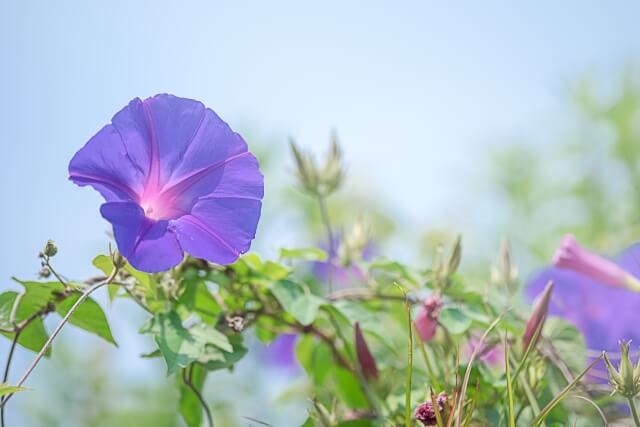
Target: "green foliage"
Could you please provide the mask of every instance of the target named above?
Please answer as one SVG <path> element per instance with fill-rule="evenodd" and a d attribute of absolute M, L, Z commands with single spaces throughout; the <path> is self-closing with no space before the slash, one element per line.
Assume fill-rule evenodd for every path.
<path fill-rule="evenodd" d="M 231 353 L 234 349 L 226 336 L 215 329 L 200 323 L 187 328 L 178 314 L 174 312 L 156 314 L 146 325 L 141 328 L 140 332 L 152 334 L 166 362 L 168 375 L 174 373 L 180 368 L 184 368 L 193 362 L 198 360 L 206 363 L 211 360 L 218 360 L 220 356 L 220 351 Z"/>
<path fill-rule="evenodd" d="M 111 330 L 106 317 L 101 307 L 91 298 L 88 298 L 79 305 L 69 319 L 69 323 L 82 329 L 98 336 L 115 345 L 117 345 L 112 335 Z M 61 316 L 65 316 L 73 305 L 81 296 L 80 292 L 75 291 L 66 298 L 56 305 L 56 312 Z"/>
<path fill-rule="evenodd" d="M 282 306 L 284 310 L 290 314 L 299 322 L 304 326 L 311 324 L 315 319 L 322 303 L 322 300 L 309 292 L 303 285 L 289 280 L 280 280 L 273 283 L 270 288 L 271 292 Z"/>

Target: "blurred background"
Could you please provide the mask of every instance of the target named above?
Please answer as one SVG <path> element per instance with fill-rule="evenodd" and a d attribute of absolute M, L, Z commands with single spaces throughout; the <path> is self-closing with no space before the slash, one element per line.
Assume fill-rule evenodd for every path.
<path fill-rule="evenodd" d="M 54 262 L 61 273 L 79 279 L 95 273 L 90 263 L 95 254 L 107 252 L 108 224 L 99 215 L 100 196 L 67 182 L 67 163 L 74 153 L 132 98 L 166 92 L 203 101 L 242 134 L 261 161 L 266 179 L 265 208 L 253 249 L 265 257 L 275 256 L 278 246 L 322 244 L 317 215 L 311 203 L 295 189 L 288 139 L 322 156 L 334 130 L 343 148 L 348 174 L 344 187 L 330 203 L 331 214 L 340 228 L 361 220 L 367 221 L 377 252 L 425 269 L 437 243 L 462 232 L 465 244 L 464 270 L 485 281 L 502 238 L 509 238 L 525 279 L 547 263 L 563 233 L 572 232 L 594 250 L 612 254 L 640 238 L 640 67 L 639 2 L 544 1 L 518 6 L 508 2 L 400 2 L 323 2 L 315 5 L 291 1 L 253 2 L 192 1 L 28 2 L 0 2 L 0 89 L 0 141 L 4 163 L 0 170 L 3 240 L 0 246 L 0 290 L 15 288 L 10 276 L 34 280 L 40 265 L 35 255 L 50 237 L 61 248 Z M 9 426 L 178 426 L 173 378 L 165 378 L 163 362 L 137 357 L 152 348 L 151 340 L 136 333 L 145 318 L 129 301 L 119 300 L 109 306 L 104 298 L 118 349 L 70 327 L 61 335 L 51 359 L 41 365 L 29 384 L 36 390 L 17 396 L 7 410 Z M 259 348 L 242 361 L 234 374 L 216 373 L 208 379 L 206 394 L 219 425 L 259 425 L 251 417 L 279 426 L 298 426 L 305 418 L 304 379 L 295 368 L 274 365 Z M 23 371 L 34 354 L 19 348 L 13 374 Z M 4 361 L 9 341 L 0 341 L 0 355 Z"/>

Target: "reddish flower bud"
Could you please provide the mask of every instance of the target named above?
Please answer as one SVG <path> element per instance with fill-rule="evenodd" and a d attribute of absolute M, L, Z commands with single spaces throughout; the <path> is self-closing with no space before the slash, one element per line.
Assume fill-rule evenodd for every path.
<path fill-rule="evenodd" d="M 355 342 L 358 361 L 365 379 L 370 380 L 378 379 L 378 369 L 375 361 L 366 342 L 358 322 L 355 322 Z"/>
<path fill-rule="evenodd" d="M 425 342 L 432 340 L 436 332 L 437 322 L 440 310 L 443 304 L 441 299 L 436 296 L 431 296 L 425 300 L 416 317 L 414 320 L 415 327 L 422 341 Z"/>
<path fill-rule="evenodd" d="M 547 316 L 550 301 L 553 287 L 553 282 L 550 281 L 547 285 L 541 296 L 535 306 L 532 314 L 526 324 L 523 336 L 523 344 L 525 349 L 527 349 L 537 330 L 541 331 Z M 535 346 L 537 343 L 537 339 L 533 344 Z M 541 332 L 539 332 L 537 338 L 539 338 Z"/>

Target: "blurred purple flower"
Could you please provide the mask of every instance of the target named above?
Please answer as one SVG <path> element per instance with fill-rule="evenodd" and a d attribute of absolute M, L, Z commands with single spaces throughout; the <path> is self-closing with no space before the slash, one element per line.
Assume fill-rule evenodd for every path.
<path fill-rule="evenodd" d="M 366 278 L 365 273 L 360 266 L 355 263 L 346 266 L 342 265 L 338 256 L 338 249 L 342 236 L 336 235 L 333 240 L 333 245 L 321 245 L 327 252 L 327 260 L 320 262 L 314 262 L 312 268 L 312 275 L 319 281 L 325 283 L 331 279 L 335 287 L 340 288 L 345 288 L 363 283 Z M 369 261 L 376 253 L 375 245 L 370 241 L 364 248 L 361 255 L 362 260 Z"/>
<path fill-rule="evenodd" d="M 549 314 L 558 316 L 572 323 L 582 332 L 588 348 L 599 351 L 604 350 L 617 352 L 619 340 L 629 340 L 640 341 L 640 332 L 635 323 L 635 317 L 640 310 L 640 294 L 621 287 L 613 287 L 611 282 L 605 282 L 610 275 L 602 274 L 604 271 L 594 272 L 593 268 L 603 262 L 616 265 L 616 269 L 604 265 L 603 269 L 613 273 L 618 269 L 634 280 L 640 276 L 640 244 L 636 244 L 624 250 L 614 261 L 609 261 L 594 254 L 581 258 L 581 263 L 566 262 L 557 257 L 559 266 L 551 267 L 543 271 L 531 280 L 526 291 L 528 298 L 532 300 L 541 293 L 548 282 L 553 281 L 555 285 L 549 308 Z M 588 268 L 583 268 L 590 257 L 599 257 L 599 261 Z M 570 264 L 573 269 L 566 269 Z"/>
<path fill-rule="evenodd" d="M 505 356 L 504 345 L 501 343 L 489 346 L 485 343 L 478 353 L 478 357 L 486 366 L 500 366 L 504 367 Z M 480 342 L 480 336 L 472 336 L 467 342 L 464 348 L 464 353 L 468 359 L 474 351 L 475 351 Z"/>
<path fill-rule="evenodd" d="M 265 347 L 262 353 L 264 362 L 272 366 L 286 370 L 297 370 L 298 364 L 295 355 L 295 347 L 297 339 L 297 334 L 291 333 L 286 333 L 280 335 Z"/>
<path fill-rule="evenodd" d="M 433 295 L 425 299 L 419 311 L 414 320 L 414 324 L 422 342 L 428 342 L 432 340 L 435 335 L 438 322 L 438 317 L 443 304 L 442 300 L 437 296 Z"/>
<path fill-rule="evenodd" d="M 135 268 L 148 272 L 164 271 L 176 265 L 183 259 L 183 252 L 221 264 L 231 263 L 250 248 L 260 215 L 263 192 L 263 179 L 257 160 L 249 151 L 244 140 L 213 112 L 198 101 L 162 94 L 141 101 L 137 97 L 113 117 L 111 123 L 102 128 L 72 159 L 69 166 L 69 178 L 79 186 L 91 185 L 107 200 L 100 208 L 102 216 L 111 223 L 119 250 Z"/>

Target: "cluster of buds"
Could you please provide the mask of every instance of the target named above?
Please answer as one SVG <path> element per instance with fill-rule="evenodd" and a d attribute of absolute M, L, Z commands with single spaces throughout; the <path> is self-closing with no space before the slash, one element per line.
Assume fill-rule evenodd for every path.
<path fill-rule="evenodd" d="M 515 292 L 518 279 L 518 268 L 512 261 L 511 251 L 510 246 L 507 240 L 503 240 L 501 243 L 498 262 L 491 268 L 491 280 L 493 284 L 505 286 L 510 292 Z"/>
<path fill-rule="evenodd" d="M 58 253 L 58 248 L 52 240 L 48 240 L 43 250 L 38 253 L 38 256 L 41 260 L 41 268 L 38 273 L 39 278 L 46 278 L 50 277 L 52 273 L 47 261 Z"/>
<path fill-rule="evenodd" d="M 433 426 L 437 425 L 437 420 L 436 409 L 434 405 L 434 400 L 437 407 L 438 412 L 443 421 L 447 419 L 450 411 L 450 405 L 448 396 L 444 391 L 436 397 L 432 395 L 432 400 L 424 402 L 417 407 L 414 414 L 415 419 L 419 421 L 424 426 Z"/>
<path fill-rule="evenodd" d="M 361 259 L 364 251 L 369 241 L 369 231 L 366 225 L 362 221 L 358 221 L 353 226 L 344 236 L 338 249 L 338 256 L 343 265 L 347 266 Z"/>
<path fill-rule="evenodd" d="M 540 336 L 547 317 L 553 288 L 553 282 L 549 282 L 535 306 L 532 314 L 526 324 L 524 333 L 522 339 L 524 349 L 527 349 L 531 345 L 535 346 Z M 535 336 L 535 342 L 532 342 Z"/>
<path fill-rule="evenodd" d="M 432 340 L 435 335 L 438 323 L 438 319 L 440 311 L 443 305 L 441 298 L 435 295 L 433 295 L 425 299 L 417 315 L 414 320 L 414 324 L 417 332 L 423 342 L 428 342 Z"/>
<path fill-rule="evenodd" d="M 640 358 L 634 368 L 629 355 L 630 341 L 626 342 L 620 341 L 621 357 L 619 367 L 615 370 L 605 352 L 604 357 L 605 363 L 609 372 L 611 386 L 613 387 L 614 391 L 629 399 L 633 399 L 640 391 Z"/>
<path fill-rule="evenodd" d="M 290 141 L 292 151 L 296 165 L 296 175 L 301 186 L 305 191 L 314 196 L 323 197 L 330 195 L 338 189 L 342 183 L 344 174 L 341 151 L 339 147 L 336 135 L 334 134 L 331 139 L 331 146 L 330 151 L 326 158 L 322 169 L 317 166 L 313 155 L 301 151 L 294 141 Z"/>
<path fill-rule="evenodd" d="M 462 250 L 462 243 L 461 236 L 457 236 L 445 263 L 444 250 L 441 245 L 438 248 L 435 259 L 433 269 L 434 280 L 437 287 L 443 288 L 449 285 L 451 276 L 456 273 L 461 262 Z"/>
<path fill-rule="evenodd" d="M 379 374 L 376 362 L 365 339 L 358 322 L 355 322 L 355 343 L 357 356 L 361 372 L 365 379 L 370 381 L 377 379 Z"/>

